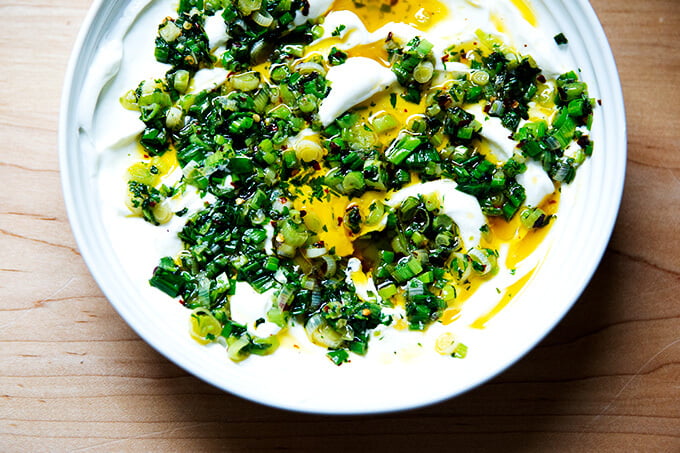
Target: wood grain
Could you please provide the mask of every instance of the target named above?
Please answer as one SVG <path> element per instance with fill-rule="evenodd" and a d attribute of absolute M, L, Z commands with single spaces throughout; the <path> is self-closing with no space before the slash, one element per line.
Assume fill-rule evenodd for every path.
<path fill-rule="evenodd" d="M 456 399 L 415 411 L 368 417 L 325 417 L 285 412 L 263 407 L 221 392 L 182 371 L 155 352 L 132 332 L 103 297 L 80 257 L 68 225 L 60 188 L 56 145 L 59 98 L 68 56 L 90 0 L 5 0 L 0 3 L 0 14 L 5 20 L 0 40 L 0 138 L 0 181 L 7 188 L 0 199 L 0 451 L 319 451 L 323 450 L 372 451 L 680 451 L 680 88 L 680 1 L 592 0 L 607 32 L 619 66 L 627 106 L 629 151 L 626 188 L 614 235 L 596 275 L 574 308 L 542 343 L 517 364 L 487 384 Z"/>

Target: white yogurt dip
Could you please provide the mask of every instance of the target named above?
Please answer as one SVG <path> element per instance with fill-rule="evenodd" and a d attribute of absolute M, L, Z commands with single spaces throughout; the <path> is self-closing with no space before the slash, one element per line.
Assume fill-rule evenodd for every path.
<path fill-rule="evenodd" d="M 155 227 L 131 215 L 123 203 L 126 193 L 125 169 L 138 160 L 138 150 L 134 140 L 144 128 L 136 113 L 122 109 L 118 100 L 123 93 L 145 79 L 161 78 L 169 67 L 153 60 L 153 42 L 158 24 L 163 17 L 175 15 L 171 4 L 152 0 L 147 8 L 142 1 L 129 6 L 132 12 L 120 23 L 118 31 L 100 51 L 101 69 L 93 71 L 85 88 L 90 100 L 97 100 L 92 118 L 82 119 L 83 130 L 93 143 L 100 160 L 98 171 L 100 199 L 100 212 L 120 260 L 138 285 L 144 286 L 160 257 L 177 255 L 183 245 L 177 236 L 187 217 L 175 217 L 166 225 Z M 440 57 L 449 46 L 474 40 L 478 29 L 494 36 L 535 59 L 547 77 L 554 77 L 573 65 L 565 51 L 553 43 L 551 32 L 530 25 L 510 0 L 491 2 L 477 2 L 466 0 L 443 0 L 451 15 L 424 33 L 411 24 L 390 22 L 370 33 L 355 12 L 333 10 L 325 17 L 323 36 L 313 44 L 318 47 L 326 40 L 340 40 L 332 45 L 349 52 L 356 47 L 383 41 L 389 33 L 405 42 L 418 35 L 434 43 L 435 69 L 463 74 L 470 69 L 459 63 L 442 63 Z M 328 70 L 326 77 L 331 83 L 330 91 L 319 107 L 319 118 L 325 127 L 346 111 L 394 85 L 397 79 L 392 70 L 374 59 L 357 55 Z M 442 212 L 455 220 L 467 249 L 478 246 L 487 221 L 475 197 L 459 191 L 455 181 L 445 179 L 411 185 L 391 194 L 386 203 L 395 208 L 407 197 L 435 193 L 442 198 Z M 233 319 L 245 325 L 252 336 L 265 337 L 276 334 L 281 328 L 270 322 L 258 323 L 273 305 L 273 292 L 257 293 L 247 284 L 239 282 L 230 303 Z M 497 161 L 506 162 L 518 148 L 498 118 L 488 117 L 477 104 L 466 109 L 482 124 L 481 136 L 486 140 Z M 488 288 L 475 293 L 465 305 L 472 307 L 464 319 L 469 320 L 489 307 L 496 288 L 504 288 L 517 281 L 535 266 L 540 257 L 541 248 L 512 275 L 502 265 L 498 276 L 488 282 Z M 537 162 L 527 162 L 527 172 L 518 175 L 517 180 L 526 190 L 526 206 L 538 206 L 554 189 L 553 183 Z M 193 93 L 219 88 L 227 79 L 228 70 L 216 68 L 197 71 L 189 91 Z M 174 209 L 189 208 L 187 216 L 214 200 L 189 186 L 182 196 L 172 200 Z M 219 13 L 207 19 L 205 26 L 211 49 L 222 49 L 228 38 Z M 360 299 L 369 299 L 377 291 L 372 279 L 360 285 L 352 276 L 361 270 L 357 259 L 351 257 L 346 276 L 354 282 Z M 331 0 L 310 0 L 309 18 L 321 17 L 333 6 Z M 273 255 L 274 228 L 267 224 L 266 254 Z M 376 345 L 374 356 L 383 355 L 394 348 L 387 342 L 388 346 Z M 331 34 L 341 25 L 345 25 L 338 37 Z M 304 23 L 305 18 L 298 13 L 294 23 Z M 428 335 L 420 333 L 404 333 L 407 337 Z M 384 333 L 389 339 L 401 333 Z M 503 17 L 502 30 L 498 26 L 498 17 Z M 174 178 L 181 176 L 181 170 L 175 170 Z M 403 311 L 395 309 L 395 315 L 403 316 Z M 436 326 L 431 331 L 441 332 L 442 327 Z"/>

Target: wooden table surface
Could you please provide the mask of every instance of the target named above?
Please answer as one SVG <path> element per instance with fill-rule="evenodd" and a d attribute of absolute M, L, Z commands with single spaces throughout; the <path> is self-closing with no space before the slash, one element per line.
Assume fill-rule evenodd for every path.
<path fill-rule="evenodd" d="M 611 243 L 593 280 L 569 314 L 540 345 L 518 363 L 487 384 L 456 399 L 414 411 L 367 417 L 330 417 L 290 413 L 261 406 L 221 392 L 184 372 L 154 351 L 124 323 L 98 289 L 79 254 L 65 214 L 58 171 L 57 134 L 60 94 L 69 53 L 91 0 L 0 0 L 0 16 L 5 18 L 0 43 L 0 181 L 5 188 L 0 199 L 0 451 L 247 451 L 264 450 L 319 451 L 343 449 L 347 451 L 680 451 L 680 121 L 680 0 L 592 0 L 607 33 L 620 69 L 628 115 L 628 169 L 623 203 Z"/>

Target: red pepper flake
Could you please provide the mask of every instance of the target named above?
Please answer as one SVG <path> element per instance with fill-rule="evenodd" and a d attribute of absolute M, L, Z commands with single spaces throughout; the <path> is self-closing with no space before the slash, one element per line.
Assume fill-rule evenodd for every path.
<path fill-rule="evenodd" d="M 537 76 L 537 80 L 541 83 L 546 83 L 546 79 L 544 75 L 542 74 L 541 74 Z"/>
<path fill-rule="evenodd" d="M 436 99 L 438 103 L 439 106 L 443 108 L 448 108 L 452 102 L 452 99 L 450 95 L 446 94 L 441 94 L 443 95 L 439 95 Z"/>
<path fill-rule="evenodd" d="M 343 221 L 343 217 L 337 217 L 337 222 L 338 226 L 342 225 Z"/>
<path fill-rule="evenodd" d="M 602 106 L 600 105 L 602 105 L 602 100 L 600 99 L 597 100 L 598 105 Z"/>
<path fill-rule="evenodd" d="M 186 304 L 185 300 L 181 299 L 180 298 L 178 302 L 182 305 L 185 306 L 186 306 Z"/>
<path fill-rule="evenodd" d="M 288 202 L 288 199 L 285 197 L 280 197 L 279 200 L 280 203 L 284 204 Z"/>
<path fill-rule="evenodd" d="M 315 160 L 311 162 L 311 166 L 315 169 L 313 170 L 319 171 L 321 168 L 320 164 Z"/>
<path fill-rule="evenodd" d="M 303 218 L 307 215 L 307 214 L 306 210 L 300 210 L 300 217 Z"/>

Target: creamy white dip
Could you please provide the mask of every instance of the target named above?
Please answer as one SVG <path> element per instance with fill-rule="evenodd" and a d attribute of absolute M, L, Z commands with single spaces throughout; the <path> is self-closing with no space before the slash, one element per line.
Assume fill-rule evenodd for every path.
<path fill-rule="evenodd" d="M 148 287 L 147 279 L 162 256 L 177 254 L 182 248 L 176 233 L 183 227 L 186 218 L 174 217 L 170 223 L 157 228 L 131 215 L 124 203 L 127 191 L 125 169 L 137 161 L 135 139 L 144 127 L 137 113 L 123 109 L 118 100 L 121 95 L 144 79 L 161 78 L 169 66 L 155 62 L 153 55 L 154 41 L 158 24 L 164 17 L 176 15 L 173 2 L 150 1 L 132 3 L 107 43 L 98 50 L 98 68 L 94 68 L 84 89 L 90 104 L 80 111 L 92 112 L 92 118 L 81 118 L 83 132 L 99 157 L 97 172 L 99 183 L 100 213 L 121 263 L 138 285 Z M 347 11 L 334 11 L 327 16 L 324 26 L 325 34 L 315 44 L 322 43 L 338 25 L 345 25 L 338 47 L 347 50 L 356 46 L 383 40 L 391 32 L 405 40 L 418 34 L 433 43 L 435 55 L 441 55 L 446 47 L 474 39 L 477 29 L 494 35 L 523 52 L 532 55 L 548 78 L 574 66 L 567 53 L 552 42 L 553 31 L 531 26 L 509 0 L 488 1 L 442 0 L 451 14 L 425 34 L 406 24 L 390 23 L 369 34 L 358 15 Z M 330 93 L 320 106 L 321 120 L 325 126 L 346 111 L 397 81 L 391 70 L 368 58 L 354 57 L 328 71 L 327 77 L 332 83 Z M 411 195 L 438 193 L 443 199 L 443 211 L 457 223 L 467 248 L 480 243 L 480 229 L 486 222 L 476 199 L 457 190 L 456 183 L 449 179 L 410 186 L 391 195 L 389 203 L 395 206 Z M 246 324 L 250 333 L 257 336 L 268 336 L 278 331 L 278 327 L 268 322 L 255 326 L 257 319 L 264 318 L 272 303 L 272 293 L 257 294 L 246 283 L 239 283 L 236 294 L 231 300 L 231 310 L 235 320 Z M 496 288 L 506 287 L 519 279 L 535 266 L 544 249 L 540 249 L 511 275 L 502 265 L 498 275 L 468 301 L 462 319 L 469 321 L 489 307 L 498 299 Z M 470 111 L 482 125 L 481 135 L 487 140 L 494 155 L 501 162 L 511 157 L 517 144 L 497 118 L 487 118 L 478 106 L 473 106 Z M 536 206 L 555 188 L 538 164 L 529 161 L 526 172 L 516 178 L 526 189 L 528 206 Z M 225 81 L 228 72 L 220 69 L 198 71 L 190 89 L 195 92 L 216 87 Z M 211 48 L 223 46 L 227 38 L 219 13 L 205 22 Z M 184 206 L 195 212 L 211 199 L 203 199 L 190 187 L 185 196 L 173 202 L 178 209 Z M 332 0 L 310 0 L 310 17 L 322 16 L 332 5 Z M 371 280 L 363 286 L 356 284 L 360 297 L 369 298 L 376 292 Z M 503 16 L 505 32 L 501 33 L 491 18 Z M 393 349 L 393 345 L 383 346 L 370 346 L 379 355 Z M 445 66 L 450 71 L 466 71 L 464 65 L 450 63 Z M 352 263 L 348 277 L 357 272 L 356 263 Z M 426 335 L 420 333 L 402 332 L 407 337 Z M 267 231 L 270 244 L 274 231 L 270 226 Z M 401 332 L 384 333 L 391 340 Z M 445 69 L 438 57 L 437 69 Z M 305 20 L 298 14 L 296 24 Z M 441 327 L 433 326 L 432 331 L 439 332 Z"/>
<path fill-rule="evenodd" d="M 328 72 L 326 77 L 331 83 L 331 89 L 329 94 L 322 102 L 319 108 L 319 115 L 323 125 L 327 126 L 343 113 L 355 105 L 368 99 L 375 94 L 388 89 L 397 80 L 395 74 L 388 68 L 381 65 L 373 59 L 362 57 L 354 57 L 348 59 L 344 64 L 332 67 Z"/>

